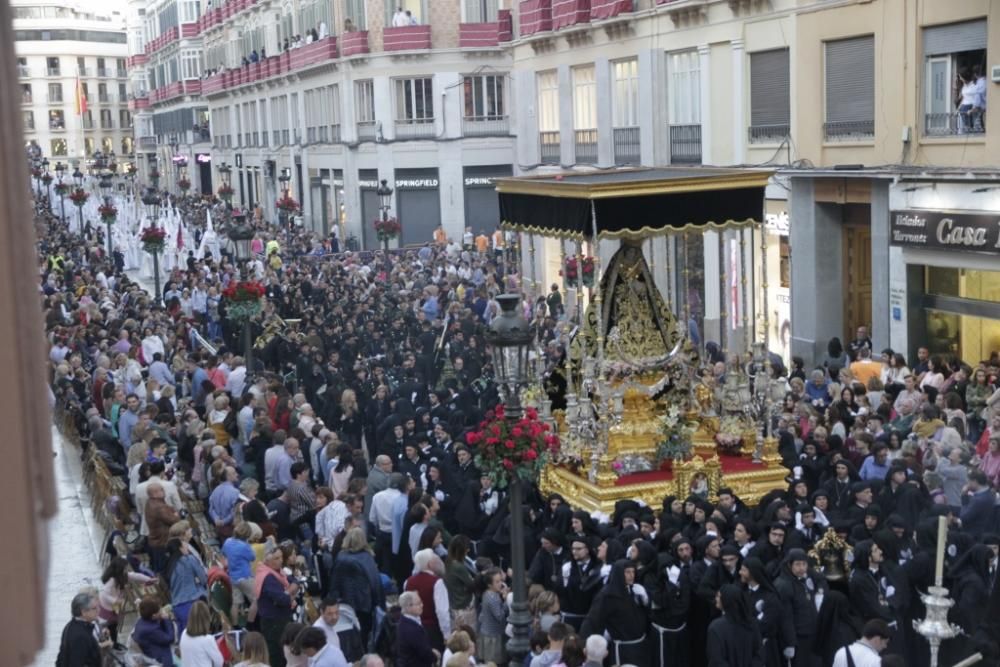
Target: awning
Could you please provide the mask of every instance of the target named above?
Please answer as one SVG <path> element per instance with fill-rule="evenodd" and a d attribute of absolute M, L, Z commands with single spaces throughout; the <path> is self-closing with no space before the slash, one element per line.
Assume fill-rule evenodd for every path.
<path fill-rule="evenodd" d="M 506 229 L 562 238 L 591 238 L 595 223 L 598 238 L 643 238 L 655 235 L 740 227 L 760 223 L 764 216 L 764 190 L 774 170 L 694 167 L 684 168 L 630 169 L 496 179 L 502 225 Z"/>

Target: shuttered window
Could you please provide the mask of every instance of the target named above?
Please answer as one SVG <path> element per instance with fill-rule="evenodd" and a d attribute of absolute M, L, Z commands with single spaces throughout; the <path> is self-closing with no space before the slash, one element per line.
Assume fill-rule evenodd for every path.
<path fill-rule="evenodd" d="M 750 142 L 780 141 L 788 135 L 790 120 L 790 94 L 789 49 L 777 49 L 750 54 L 751 97 Z"/>
<path fill-rule="evenodd" d="M 923 28 L 924 56 L 942 55 L 970 51 L 985 50 L 987 46 L 987 22 L 983 20 L 978 20 Z"/>
<path fill-rule="evenodd" d="M 824 129 L 825 138 L 829 140 L 845 140 L 871 138 L 874 134 L 874 36 L 868 36 L 825 42 L 825 75 L 826 115 Z"/>

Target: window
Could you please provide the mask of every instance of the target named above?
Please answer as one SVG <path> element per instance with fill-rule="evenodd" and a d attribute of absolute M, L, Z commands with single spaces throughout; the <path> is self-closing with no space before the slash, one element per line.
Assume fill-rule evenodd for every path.
<path fill-rule="evenodd" d="M 134 147 L 133 138 L 130 136 L 126 136 L 121 139 L 121 155 L 132 155 L 134 151 Z"/>
<path fill-rule="evenodd" d="M 93 113 L 92 109 L 88 109 L 87 111 L 82 114 L 82 118 L 83 126 L 85 130 L 91 130 L 94 128 Z"/>
<path fill-rule="evenodd" d="M 574 127 L 576 154 L 576 162 L 590 164 L 597 162 L 597 125 L 595 69 L 593 65 L 572 68 Z"/>
<path fill-rule="evenodd" d="M 49 110 L 49 130 L 65 130 L 65 121 L 64 112 L 61 110 Z"/>
<path fill-rule="evenodd" d="M 66 140 L 61 138 L 56 139 L 52 139 L 50 143 L 51 151 L 51 156 L 56 157 L 64 157 L 68 155 L 67 144 Z"/>
<path fill-rule="evenodd" d="M 828 140 L 846 140 L 869 139 L 874 136 L 874 36 L 868 36 L 825 42 L 825 110 L 824 137 Z"/>
<path fill-rule="evenodd" d="M 403 138 L 418 136 L 433 136 L 434 128 L 433 86 L 431 77 L 426 78 L 404 79 L 395 80 L 396 133 L 398 137 Z"/>
<path fill-rule="evenodd" d="M 62 87 L 62 83 L 50 83 L 48 86 L 48 103 L 63 103 Z"/>
<path fill-rule="evenodd" d="M 108 103 L 111 101 L 108 92 L 107 88 L 107 84 L 103 83 L 98 83 L 98 99 L 99 103 Z"/>
<path fill-rule="evenodd" d="M 749 138 L 750 143 L 758 143 L 783 140 L 788 136 L 790 127 L 789 49 L 777 49 L 750 54 L 750 102 L 751 110 Z"/>
<path fill-rule="evenodd" d="M 361 31 L 366 30 L 367 26 L 365 6 L 365 0 L 347 0 L 346 4 L 344 24 L 344 32 Z"/>
<path fill-rule="evenodd" d="M 85 150 L 84 148 L 85 155 L 92 155 L 96 150 L 96 143 L 94 137 L 86 137 L 84 141 Z"/>
<path fill-rule="evenodd" d="M 639 84 L 638 75 L 638 62 L 635 58 L 612 62 L 612 71 L 614 83 L 613 94 L 613 132 L 615 159 L 615 164 L 638 164 L 640 160 L 640 133 L 638 117 Z"/>
<path fill-rule="evenodd" d="M 29 110 L 27 111 L 22 111 L 24 128 L 29 131 L 33 131 L 35 129 L 34 116 L 34 112 Z"/>
<path fill-rule="evenodd" d="M 17 58 L 18 64 L 18 74 L 21 78 L 30 76 L 30 68 L 28 67 L 27 58 L 21 57 Z"/>
<path fill-rule="evenodd" d="M 114 151 L 114 143 L 112 137 L 104 137 L 102 140 L 102 152 L 108 154 Z"/>
<path fill-rule="evenodd" d="M 506 110 L 504 98 L 504 83 L 505 75 L 484 75 L 482 76 L 466 76 L 463 81 L 464 97 L 464 117 L 471 120 L 494 120 L 506 117 Z"/>
<path fill-rule="evenodd" d="M 111 110 L 107 109 L 102 109 L 100 112 L 100 117 L 101 129 L 113 129 L 113 124 Z"/>
<path fill-rule="evenodd" d="M 117 58 L 116 61 L 117 77 L 121 78 L 127 76 L 127 72 L 126 59 L 122 58 Z"/>
<path fill-rule="evenodd" d="M 199 79 L 201 74 L 201 51 L 194 49 L 190 50 L 185 50 L 181 51 L 181 69 L 184 80 Z"/>
<path fill-rule="evenodd" d="M 407 19 L 413 24 L 419 25 L 427 22 L 425 15 L 424 0 L 385 0 L 385 16 L 389 17 L 386 22 L 388 26 L 392 27 L 397 8 L 401 8 L 406 15 L 408 13 Z"/>
<path fill-rule="evenodd" d="M 198 0 L 185 0 L 179 3 L 181 11 L 181 23 L 194 23 L 198 21 L 200 12 L 199 11 L 199 6 L 200 4 Z"/>
<path fill-rule="evenodd" d="M 357 125 L 358 140 L 373 140 L 375 135 L 374 86 L 372 80 L 355 81 L 355 114 Z"/>
<path fill-rule="evenodd" d="M 300 30 L 316 29 L 318 33 L 324 32 L 328 34 L 333 21 L 332 14 L 332 4 L 327 0 L 302 0 L 299 5 L 299 22 Z M 321 25 L 326 26 L 326 31 L 320 30 Z"/>
<path fill-rule="evenodd" d="M 110 75 L 110 74 L 105 65 L 105 59 L 100 56 L 97 60 L 97 75 L 100 77 L 105 77 Z"/>
<path fill-rule="evenodd" d="M 49 57 L 46 59 L 47 63 L 47 75 L 52 76 L 59 76 L 61 72 L 60 69 L 60 59 L 57 57 Z"/>
<path fill-rule="evenodd" d="M 120 109 L 119 112 L 119 127 L 125 129 L 132 128 L 132 120 L 130 112 L 126 109 Z"/>
<path fill-rule="evenodd" d="M 539 72 L 536 77 L 538 96 L 538 110 L 537 114 L 539 131 L 540 151 L 540 162 L 544 164 L 560 164 L 559 102 L 559 85 L 557 71 Z"/>
<path fill-rule="evenodd" d="M 692 51 L 668 54 L 668 106 L 670 153 L 671 163 L 682 164 L 699 164 L 701 160 L 700 64 L 698 51 Z"/>
<path fill-rule="evenodd" d="M 978 133 L 985 131 L 983 114 L 987 85 L 985 76 L 987 61 L 987 25 L 985 19 L 923 28 L 923 41 L 925 64 L 925 135 L 944 135 Z"/>
<path fill-rule="evenodd" d="M 125 83 L 118 83 L 118 92 L 119 100 L 127 100 L 127 88 Z M 143 95 L 136 95 L 140 97 Z"/>
<path fill-rule="evenodd" d="M 497 21 L 497 15 L 498 5 L 497 0 L 464 0 L 465 15 L 464 22 L 469 23 L 488 23 Z"/>
<path fill-rule="evenodd" d="M 32 91 L 32 84 L 21 84 L 22 102 L 26 104 L 31 104 L 33 100 Z"/>

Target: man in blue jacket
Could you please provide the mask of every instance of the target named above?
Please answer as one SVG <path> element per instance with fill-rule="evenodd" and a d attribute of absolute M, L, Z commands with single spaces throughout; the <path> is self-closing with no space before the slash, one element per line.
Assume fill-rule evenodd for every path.
<path fill-rule="evenodd" d="M 980 470 L 974 470 L 969 473 L 969 481 L 962 495 L 962 508 L 960 516 L 963 530 L 978 539 L 983 533 L 991 532 L 994 521 L 994 510 L 996 503 L 996 495 L 991 489 L 987 476 Z"/>

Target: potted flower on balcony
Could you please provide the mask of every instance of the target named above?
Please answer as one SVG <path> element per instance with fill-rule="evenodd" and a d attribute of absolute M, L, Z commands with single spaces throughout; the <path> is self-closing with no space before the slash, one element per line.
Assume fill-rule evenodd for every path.
<path fill-rule="evenodd" d="M 401 232 L 401 225 L 395 217 L 391 217 L 384 219 L 375 219 L 374 226 L 378 239 L 383 245 L 383 249 L 387 251 L 388 247 L 389 241 L 397 237 Z"/>
<path fill-rule="evenodd" d="M 183 194 L 187 193 L 191 186 L 191 182 L 186 178 L 182 178 L 177 181 L 177 185 Z"/>
<path fill-rule="evenodd" d="M 234 195 L 234 189 L 228 184 L 223 184 L 218 188 L 217 193 L 220 199 L 227 203 L 230 203 Z"/>
<path fill-rule="evenodd" d="M 143 247 L 143 250 L 149 253 L 154 254 L 161 252 L 164 248 L 166 239 L 166 229 L 153 225 L 143 229 L 140 236 L 140 241 Z"/>
<path fill-rule="evenodd" d="M 81 188 L 76 188 L 69 196 L 72 203 L 79 208 L 82 208 L 89 199 L 89 194 Z"/>
<path fill-rule="evenodd" d="M 499 405 L 493 410 L 487 411 L 485 420 L 479 423 L 479 430 L 466 433 L 466 441 L 474 456 L 475 464 L 483 474 L 489 476 L 498 488 L 506 488 L 513 479 L 517 479 L 534 483 L 551 456 L 558 454 L 560 446 L 559 436 L 551 432 L 551 427 L 540 419 L 537 410 L 526 407 L 523 418 L 515 422 L 505 419 L 503 406 Z"/>
<path fill-rule="evenodd" d="M 118 212 L 116 207 L 109 203 L 101 205 L 98 210 L 102 222 L 108 223 L 112 223 L 115 221 Z"/>
<path fill-rule="evenodd" d="M 248 280 L 231 283 L 227 288 L 223 290 L 222 295 L 225 300 L 226 317 L 234 322 L 241 323 L 258 315 L 262 309 L 262 304 L 261 300 L 265 293 L 265 288 L 259 281 Z"/>

